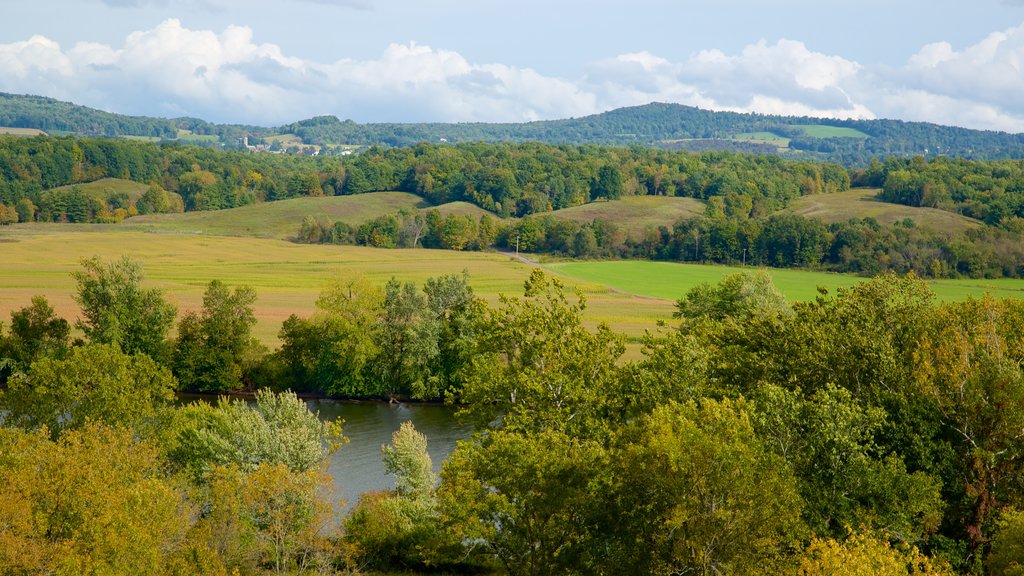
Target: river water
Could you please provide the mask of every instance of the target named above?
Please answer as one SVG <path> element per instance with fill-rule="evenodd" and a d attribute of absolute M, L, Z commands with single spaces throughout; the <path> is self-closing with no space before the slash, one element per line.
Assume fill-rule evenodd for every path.
<path fill-rule="evenodd" d="M 343 498 L 345 511 L 356 503 L 361 493 L 372 490 L 390 489 L 394 487 L 394 480 L 385 473 L 380 452 L 382 446 L 390 443 L 392 435 L 403 422 L 411 420 L 416 429 L 427 436 L 429 453 L 432 459 L 435 471 L 439 471 L 442 461 L 453 451 L 458 440 L 471 436 L 471 427 L 456 421 L 453 407 L 438 405 L 367 403 L 350 403 L 326 400 L 309 400 L 306 405 L 324 421 L 340 417 L 344 420 L 343 432 L 349 441 L 331 457 L 328 468 L 334 484 L 334 496 Z"/>
<path fill-rule="evenodd" d="M 340 511 L 344 513 L 357 503 L 360 494 L 373 490 L 385 490 L 394 488 L 394 479 L 386 474 L 381 458 L 381 447 L 390 443 L 394 432 L 406 421 L 411 421 L 417 430 L 426 435 L 434 470 L 438 472 L 443 461 L 454 449 L 458 440 L 469 438 L 473 428 L 456 420 L 454 407 L 436 404 L 360 402 L 344 402 L 332 400 L 306 400 L 307 407 L 325 421 L 341 418 L 344 422 L 342 429 L 348 442 L 330 457 L 327 470 L 332 479 L 333 500 L 342 499 Z M 178 394 L 178 403 L 183 404 L 195 401 L 208 402 L 216 401 L 212 397 L 189 394 Z M 246 402 L 254 402 L 249 397 Z"/>

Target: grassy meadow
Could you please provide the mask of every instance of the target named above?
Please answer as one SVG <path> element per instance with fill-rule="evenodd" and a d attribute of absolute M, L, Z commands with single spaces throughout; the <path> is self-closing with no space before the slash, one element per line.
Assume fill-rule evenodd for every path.
<path fill-rule="evenodd" d="M 675 300 L 691 288 L 703 282 L 716 283 L 725 275 L 745 270 L 766 270 L 781 292 L 791 301 L 811 300 L 818 295 L 817 288 L 822 287 L 833 293 L 840 288 L 847 288 L 865 279 L 857 276 L 790 269 L 739 267 L 644 261 L 578 261 L 547 264 L 549 268 L 570 278 L 602 285 L 629 294 L 654 298 Z M 971 297 L 979 298 L 988 293 L 1000 298 L 1024 298 L 1024 279 L 958 279 L 954 280 L 935 280 L 927 282 L 939 299 L 948 301 L 961 300 Z"/>
<path fill-rule="evenodd" d="M 10 312 L 27 305 L 34 294 L 45 294 L 61 315 L 72 320 L 80 313 L 73 299 L 75 285 L 69 273 L 79 269 L 81 259 L 96 255 L 112 260 L 126 254 L 144 265 L 147 286 L 161 287 L 182 312 L 199 309 L 207 282 L 217 278 L 230 285 L 250 285 L 258 292 L 256 337 L 273 348 L 281 322 L 291 314 L 310 315 L 319 292 L 332 276 L 357 272 L 382 285 L 392 277 L 421 284 L 429 277 L 467 270 L 476 293 L 494 303 L 500 294 L 519 295 L 531 265 L 501 254 L 417 249 L 391 250 L 351 246 L 303 245 L 288 242 L 306 215 L 356 224 L 403 209 L 429 209 L 418 196 L 394 191 L 354 196 L 299 198 L 220 211 L 138 216 L 117 224 L 19 224 L 0 228 L 0 321 L 7 321 Z M 702 281 L 711 283 L 742 268 L 643 261 L 549 261 L 541 265 L 564 278 L 571 290 L 580 289 L 588 299 L 587 322 L 592 326 L 602 321 L 631 338 L 631 355 L 638 352 L 637 340 L 660 320 L 670 319 L 674 301 Z M 874 199 L 875 190 L 860 190 L 801 198 L 790 210 L 829 222 L 870 215 L 885 223 L 912 217 L 919 225 L 942 229 L 961 229 L 978 225 L 975 221 L 947 212 L 882 203 Z M 702 213 L 704 205 L 695 199 L 641 196 L 554 211 L 555 217 L 588 222 L 596 218 L 608 218 L 633 233 Z M 781 291 L 793 301 L 815 298 L 818 285 L 833 291 L 863 280 L 855 276 L 794 270 L 768 269 Z M 999 297 L 1024 297 L 1024 280 L 943 280 L 930 283 L 940 299 L 961 299 L 990 292 Z M 110 190 L 141 194 L 146 186 L 126 180 L 106 179 L 81 186 L 92 194 L 104 194 Z M 444 214 L 482 215 L 485 211 L 462 201 L 437 207 Z"/>
<path fill-rule="evenodd" d="M 149 189 L 149 185 L 129 180 L 116 178 L 103 178 L 98 180 L 90 182 L 54 188 L 54 190 L 65 190 L 73 187 L 77 187 L 87 194 L 95 198 L 106 199 L 112 194 L 121 193 L 127 193 L 130 199 L 137 200 Z"/>
<path fill-rule="evenodd" d="M 880 190 L 871 188 L 855 188 L 844 192 L 803 196 L 794 201 L 787 211 L 806 217 L 817 219 L 827 224 L 846 221 L 853 218 L 874 218 L 885 226 L 911 217 L 917 226 L 940 231 L 959 232 L 983 226 L 981 222 L 955 213 L 933 208 L 914 207 L 880 201 L 875 197 Z"/>
<path fill-rule="evenodd" d="M 641 234 L 648 227 L 666 226 L 670 227 L 680 219 L 704 214 L 704 203 L 696 199 L 683 197 L 647 196 L 626 196 L 616 201 L 599 201 L 554 211 L 550 214 L 556 218 L 588 223 L 599 217 L 616 223 L 633 235 Z"/>
<path fill-rule="evenodd" d="M 192 212 L 180 214 L 154 214 L 134 217 L 124 221 L 121 226 L 137 230 L 171 232 L 183 232 L 230 236 L 248 236 L 283 239 L 295 236 L 304 217 L 310 215 L 334 221 L 343 221 L 350 225 L 358 225 L 377 217 L 404 209 L 416 210 L 424 206 L 421 197 L 401 192 L 381 192 L 353 196 L 307 197 L 255 204 L 225 210 Z"/>
<path fill-rule="evenodd" d="M 7 321 L 11 312 L 27 305 L 33 295 L 44 294 L 63 317 L 73 320 L 80 314 L 73 297 L 75 285 L 70 273 L 79 269 L 81 259 L 96 255 L 108 260 L 127 255 L 143 264 L 146 277 L 145 286 L 161 288 L 182 312 L 199 309 L 207 282 L 217 278 L 232 286 L 246 284 L 256 289 L 257 338 L 270 346 L 276 346 L 279 326 L 290 314 L 311 315 L 317 295 L 331 277 L 358 271 L 381 286 L 392 277 L 421 285 L 429 277 L 468 271 L 475 293 L 496 304 L 498 294 L 521 295 L 523 283 L 529 275 L 530 265 L 501 254 L 418 249 L 394 250 L 350 246 L 302 245 L 274 239 L 167 233 L 148 233 L 107 225 L 57 225 L 16 225 L 0 229 L 0 250 L 5 264 L 0 269 L 0 320 Z M 588 324 L 607 322 L 635 340 L 659 320 L 671 317 L 672 302 L 618 293 L 595 281 L 569 281 L 570 286 L 582 290 L 588 299 Z"/>

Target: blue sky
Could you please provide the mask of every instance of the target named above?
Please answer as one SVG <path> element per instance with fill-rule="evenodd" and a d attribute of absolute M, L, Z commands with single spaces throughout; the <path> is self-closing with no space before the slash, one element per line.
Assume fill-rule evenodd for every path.
<path fill-rule="evenodd" d="M 275 125 L 325 113 L 361 121 L 519 121 L 579 116 L 652 101 L 677 102 L 711 109 L 848 118 L 895 118 L 1024 133 L 1024 0 L 517 0 L 72 0 L 0 0 L 0 91 L 46 95 L 117 112 L 163 116 L 193 115 L 215 121 Z"/>

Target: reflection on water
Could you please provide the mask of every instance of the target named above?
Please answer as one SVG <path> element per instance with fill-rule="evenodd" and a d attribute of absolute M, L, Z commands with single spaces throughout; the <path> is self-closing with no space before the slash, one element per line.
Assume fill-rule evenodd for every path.
<path fill-rule="evenodd" d="M 332 456 L 328 469 L 333 479 L 335 495 L 344 499 L 346 509 L 354 505 L 361 493 L 371 490 L 390 489 L 394 487 L 394 480 L 385 474 L 380 454 L 381 446 L 390 443 L 392 434 L 407 420 L 411 420 L 416 429 L 427 436 L 429 453 L 433 461 L 435 471 L 439 471 L 441 462 L 454 450 L 456 441 L 470 436 L 471 428 L 456 421 L 453 408 L 446 406 L 411 404 L 347 403 L 325 400 L 312 400 L 307 402 L 311 411 L 318 412 L 321 419 L 329 420 L 340 416 L 344 421 L 343 432 L 350 441 Z"/>

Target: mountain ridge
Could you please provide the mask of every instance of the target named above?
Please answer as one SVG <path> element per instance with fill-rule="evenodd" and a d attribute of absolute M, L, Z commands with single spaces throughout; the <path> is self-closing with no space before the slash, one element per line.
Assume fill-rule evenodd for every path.
<path fill-rule="evenodd" d="M 706 110 L 680 104 L 656 102 L 572 118 L 514 123 L 461 122 L 457 123 L 360 123 L 332 115 L 318 116 L 275 127 L 214 123 L 192 117 L 164 118 L 118 114 L 41 96 L 0 93 L 0 126 L 37 129 L 53 134 L 73 134 L 85 136 L 134 137 L 241 148 L 245 143 L 274 145 L 275 136 L 294 135 L 303 145 L 335 150 L 340 146 L 407 146 L 422 142 L 516 142 L 537 141 L 551 144 L 584 145 L 645 146 L 692 150 L 718 149 L 838 162 L 849 166 L 864 165 L 873 157 L 945 155 L 975 159 L 1024 158 L 1024 134 L 963 128 L 923 122 L 884 119 L 864 120 L 770 115 Z"/>

